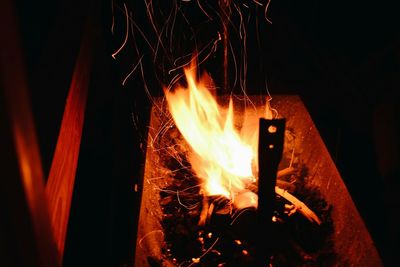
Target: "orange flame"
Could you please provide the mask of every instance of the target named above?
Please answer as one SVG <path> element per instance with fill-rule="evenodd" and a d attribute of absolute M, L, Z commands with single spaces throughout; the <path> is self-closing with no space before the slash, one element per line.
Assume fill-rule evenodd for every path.
<path fill-rule="evenodd" d="M 188 87 L 178 86 L 172 91 L 165 92 L 170 112 L 179 130 L 191 147 L 194 152 L 188 157 L 194 171 L 204 182 L 203 188 L 205 195 L 223 195 L 233 200 L 237 195 L 245 189 L 247 183 L 254 182 L 256 176 L 253 170 L 257 170 L 258 123 L 258 118 L 253 118 L 252 125 L 245 114 L 245 121 L 240 130 L 235 127 L 234 123 L 233 102 L 230 98 L 228 109 L 220 106 L 210 91 L 210 78 L 204 74 L 200 81 L 196 81 L 196 69 L 193 63 L 190 68 L 184 69 Z M 268 104 L 265 116 L 272 115 Z"/>

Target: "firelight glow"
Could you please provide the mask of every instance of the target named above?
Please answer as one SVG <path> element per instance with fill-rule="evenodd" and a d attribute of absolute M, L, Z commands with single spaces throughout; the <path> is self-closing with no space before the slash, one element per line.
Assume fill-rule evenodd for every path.
<path fill-rule="evenodd" d="M 206 195 L 223 195 L 233 200 L 239 193 L 244 192 L 247 183 L 255 181 L 256 174 L 252 172 L 257 169 L 258 118 L 253 119 L 252 127 L 247 127 L 248 123 L 244 122 L 240 130 L 235 127 L 234 122 L 233 101 L 230 99 L 228 108 L 220 106 L 209 89 L 211 78 L 204 74 L 198 82 L 196 78 L 196 69 L 194 62 L 190 67 L 185 69 L 185 74 L 188 87 L 178 86 L 172 91 L 165 91 L 168 106 L 176 125 L 194 152 L 189 157 L 191 165 L 197 176 L 203 180 L 203 190 Z M 273 113 L 268 109 L 265 116 Z"/>

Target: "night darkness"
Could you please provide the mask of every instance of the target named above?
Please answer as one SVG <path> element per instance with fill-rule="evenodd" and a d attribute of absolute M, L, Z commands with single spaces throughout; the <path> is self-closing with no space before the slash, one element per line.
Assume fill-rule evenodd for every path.
<path fill-rule="evenodd" d="M 395 265 L 400 240 L 398 192 L 400 188 L 399 140 L 400 39 L 398 9 L 391 3 L 359 0 L 343 2 L 310 0 L 306 1 L 272 0 L 268 14 L 273 23 L 262 22 L 257 42 L 255 31 L 249 31 L 249 61 L 249 94 L 258 94 L 265 83 L 255 78 L 261 73 L 266 76 L 270 94 L 296 94 L 301 97 L 309 111 L 387 267 Z M 34 1 L 16 0 L 15 4 L 32 106 L 45 175 L 49 172 L 71 77 L 87 15 L 94 17 L 96 41 L 93 48 L 94 57 L 80 154 L 73 198 L 64 262 L 64 266 L 124 266 L 132 261 L 139 196 L 133 190 L 134 183 L 138 183 L 143 172 L 143 141 L 146 135 L 150 106 L 140 75 L 133 75 L 123 87 L 121 83 L 138 58 L 133 45 L 129 44 L 114 60 L 111 55 L 120 45 L 125 33 L 125 19 L 121 10 L 115 10 L 115 35 L 111 34 L 111 1 Z M 144 26 L 145 15 L 141 1 L 128 1 L 128 6 L 134 13 L 144 32 L 150 31 L 149 25 Z M 148 85 L 153 95 L 162 95 L 159 81 L 170 77 L 149 74 Z M 157 69 L 148 62 L 144 62 L 144 67 L 157 73 Z M 117 0 L 119 7 L 123 7 L 122 2 Z M 138 41 L 139 46 L 146 46 Z"/>

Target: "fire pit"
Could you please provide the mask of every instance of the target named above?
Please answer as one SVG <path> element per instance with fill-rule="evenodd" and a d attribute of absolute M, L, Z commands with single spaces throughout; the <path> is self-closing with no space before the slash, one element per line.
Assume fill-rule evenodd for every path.
<path fill-rule="evenodd" d="M 171 85 L 164 89 L 166 98 L 151 99 L 153 105 L 150 118 L 144 174 L 138 189 L 141 198 L 136 245 L 135 266 L 260 266 L 258 260 L 264 239 L 267 247 L 265 263 L 270 262 L 272 266 L 382 266 L 381 261 L 367 230 L 305 107 L 298 96 L 255 96 L 247 97 L 247 87 L 259 88 L 257 79 L 264 80 L 265 73 L 261 66 L 262 56 L 258 54 L 249 61 L 252 50 L 247 31 L 258 31 L 258 18 L 267 18 L 269 2 L 260 9 L 256 6 L 240 5 L 230 1 L 219 1 L 203 7 L 199 1 L 182 9 L 150 1 L 146 8 L 147 17 L 142 19 L 146 29 L 149 24 L 151 31 L 142 31 L 125 4 L 122 12 L 126 19 L 126 34 L 123 44 L 111 55 L 115 57 L 124 47 L 131 31 L 134 37 L 137 62 L 123 81 L 123 85 L 136 70 L 140 70 L 147 95 L 150 87 L 157 87 L 159 83 Z M 265 166 L 257 153 L 259 124 L 260 118 L 286 119 L 283 156 L 276 173 L 277 181 L 271 180 L 273 200 L 261 198 L 263 190 L 258 193 L 258 185 L 263 178 L 258 164 Z M 206 76 L 197 82 L 196 67 L 207 69 L 210 65 L 217 69 L 211 72 L 224 93 L 241 91 L 243 95 L 219 96 L 211 78 Z M 145 56 L 152 59 L 150 65 L 155 67 L 155 86 L 147 86 L 148 78 L 142 64 Z M 274 208 L 271 220 L 265 221 L 266 232 L 259 222 L 261 202 Z M 182 79 L 181 69 L 185 69 L 186 80 Z M 181 87 L 173 88 L 177 83 L 184 83 Z M 197 60 L 200 66 L 192 63 Z"/>
<path fill-rule="evenodd" d="M 160 98 L 154 102 L 149 129 L 147 150 L 143 182 L 141 186 L 142 195 L 136 247 L 135 266 L 253 266 L 254 241 L 257 235 L 255 230 L 256 191 L 256 182 L 248 181 L 246 187 L 231 194 L 233 186 L 227 194 L 223 188 L 206 189 L 208 181 L 200 178 L 188 155 L 193 155 L 193 144 L 189 145 L 183 136 L 188 135 L 179 126 L 179 119 L 174 118 L 178 123 L 178 130 L 169 112 L 167 102 Z M 219 97 L 218 102 L 223 106 L 231 106 L 226 112 L 234 115 L 232 125 L 238 129 L 243 129 L 248 120 L 258 121 L 258 117 L 272 116 L 286 118 L 285 146 L 278 173 L 276 210 L 272 219 L 277 226 L 274 228 L 272 266 L 383 266 L 372 240 L 345 186 L 306 109 L 298 96 L 274 96 L 270 103 L 274 109 L 265 109 L 265 96 L 254 96 L 243 99 L 233 98 L 233 110 L 229 101 L 230 97 Z M 286 219 L 290 222 L 288 228 L 281 222 Z M 256 132 L 259 126 L 253 123 L 252 131 Z M 167 100 L 171 101 L 171 96 L 167 91 Z"/>

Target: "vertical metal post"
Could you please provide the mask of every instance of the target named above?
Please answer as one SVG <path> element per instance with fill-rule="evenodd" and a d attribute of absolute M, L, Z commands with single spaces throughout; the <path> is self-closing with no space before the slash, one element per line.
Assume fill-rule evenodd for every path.
<path fill-rule="evenodd" d="M 285 123 L 285 119 L 277 119 L 269 120 L 260 118 L 259 127 L 258 163 L 259 167 L 258 188 L 258 208 L 257 212 L 259 233 L 257 243 L 257 266 L 268 266 L 272 254 L 274 238 L 273 239 L 272 220 L 275 202 L 275 195 L 276 177 L 278 166 L 282 156 L 284 140 Z"/>

